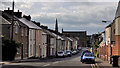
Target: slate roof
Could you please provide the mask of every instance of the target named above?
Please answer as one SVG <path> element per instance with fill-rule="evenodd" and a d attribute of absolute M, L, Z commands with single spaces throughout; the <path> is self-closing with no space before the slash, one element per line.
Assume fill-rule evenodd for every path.
<path fill-rule="evenodd" d="M 1 16 L 0 17 L 2 23 L 0 23 L 1 24 L 12 24 L 10 22 L 5 19 Z"/>
<path fill-rule="evenodd" d="M 22 22 L 22 23 L 26 25 L 30 28 L 37 29 L 41 29 L 41 28 L 37 26 L 37 25 L 32 22 L 27 20 L 28 19 L 22 18 L 17 18 L 18 20 Z"/>
<path fill-rule="evenodd" d="M 51 34 L 53 33 L 49 31 L 43 28 L 42 27 L 43 32 L 44 32 L 48 34 L 53 37 L 57 37 L 53 34 Z"/>

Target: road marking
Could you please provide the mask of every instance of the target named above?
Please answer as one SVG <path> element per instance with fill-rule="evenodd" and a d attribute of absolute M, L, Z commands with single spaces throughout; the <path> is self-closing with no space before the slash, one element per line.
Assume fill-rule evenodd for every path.
<path fill-rule="evenodd" d="M 96 68 L 95 65 L 96 64 L 91 64 L 91 66 L 92 68 Z"/>
<path fill-rule="evenodd" d="M 100 68 L 98 64 L 96 63 L 97 68 Z"/>
<path fill-rule="evenodd" d="M 95 64 L 91 64 L 91 67 L 94 68 L 100 68 L 98 64 L 97 63 Z"/>
<path fill-rule="evenodd" d="M 57 62 L 53 62 L 53 64 L 55 64 L 59 63 L 58 60 Z"/>
<path fill-rule="evenodd" d="M 49 66 L 51 64 L 45 64 L 47 65 L 42 65 L 45 66 Z"/>
<path fill-rule="evenodd" d="M 96 64 L 93 64 L 93 68 L 96 68 L 95 65 Z"/>
<path fill-rule="evenodd" d="M 91 67 L 93 68 L 93 65 L 91 63 Z"/>

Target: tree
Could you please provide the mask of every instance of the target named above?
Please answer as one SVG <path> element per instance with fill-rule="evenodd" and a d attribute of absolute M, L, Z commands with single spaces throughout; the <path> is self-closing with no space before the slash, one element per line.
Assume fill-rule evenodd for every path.
<path fill-rule="evenodd" d="M 15 59 L 15 56 L 17 52 L 17 48 L 19 48 L 21 44 L 13 40 L 11 40 L 5 37 L 2 37 L 2 60 L 7 61 L 5 60 L 10 60 L 11 61 Z"/>

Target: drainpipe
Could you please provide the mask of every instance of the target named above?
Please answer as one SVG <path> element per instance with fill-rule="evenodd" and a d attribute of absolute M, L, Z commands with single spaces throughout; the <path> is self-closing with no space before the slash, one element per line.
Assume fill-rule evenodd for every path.
<path fill-rule="evenodd" d="M 104 60 L 106 61 L 106 36 L 104 31 L 104 38 L 105 50 L 105 56 L 104 54 L 105 58 Z"/>
<path fill-rule="evenodd" d="M 112 57 L 111 59 L 112 53 L 112 25 L 111 23 L 110 30 L 110 65 L 112 62 Z"/>

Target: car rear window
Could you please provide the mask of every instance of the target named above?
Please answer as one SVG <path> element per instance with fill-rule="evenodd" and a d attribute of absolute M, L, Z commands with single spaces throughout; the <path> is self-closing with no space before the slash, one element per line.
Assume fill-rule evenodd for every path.
<path fill-rule="evenodd" d="M 70 53 L 70 51 L 66 51 L 66 53 Z"/>
<path fill-rule="evenodd" d="M 62 54 L 64 52 L 59 52 L 57 53 Z"/>
<path fill-rule="evenodd" d="M 87 53 L 89 54 L 87 54 L 86 52 L 85 56 L 91 56 L 91 57 L 95 55 L 92 54 Z"/>
<path fill-rule="evenodd" d="M 83 54 L 88 53 L 92 53 L 89 51 L 84 51 Z"/>

